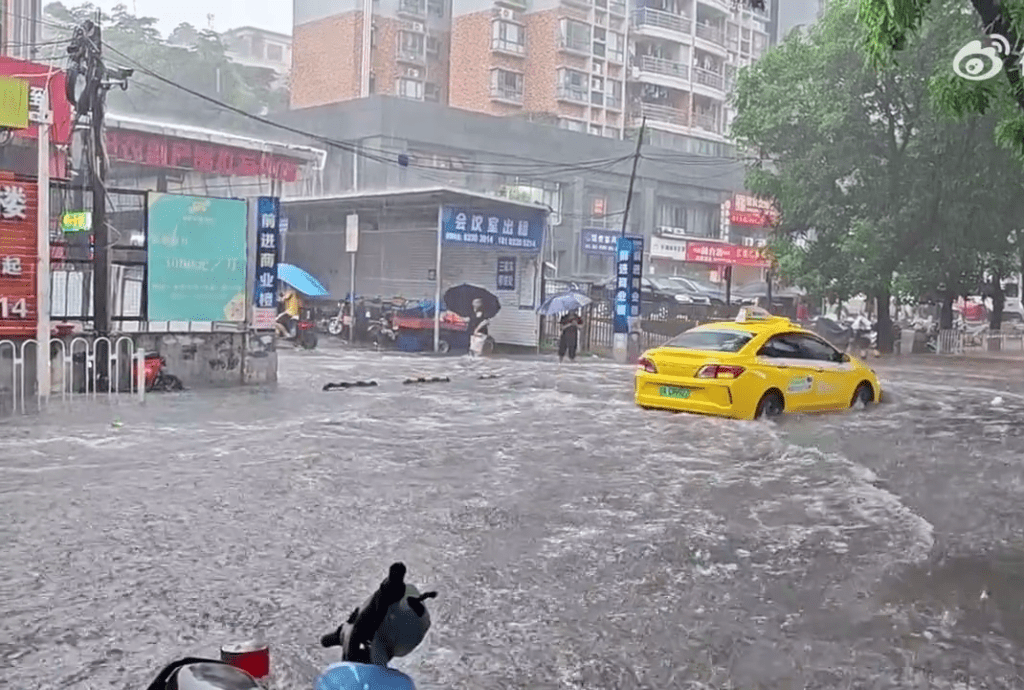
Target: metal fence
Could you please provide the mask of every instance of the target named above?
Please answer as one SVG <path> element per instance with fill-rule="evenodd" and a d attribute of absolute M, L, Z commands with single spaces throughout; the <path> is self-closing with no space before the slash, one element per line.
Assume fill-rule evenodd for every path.
<path fill-rule="evenodd" d="M 67 232 L 62 229 L 61 220 L 65 213 L 92 212 L 92 194 L 87 190 L 68 182 L 58 180 L 51 183 L 51 318 L 54 322 L 85 323 L 93 319 L 93 233 L 91 228 Z M 147 232 L 146 191 L 110 188 L 107 193 L 107 222 L 110 240 L 111 274 L 111 320 L 116 324 L 140 324 L 145 321 L 147 301 L 146 286 Z"/>

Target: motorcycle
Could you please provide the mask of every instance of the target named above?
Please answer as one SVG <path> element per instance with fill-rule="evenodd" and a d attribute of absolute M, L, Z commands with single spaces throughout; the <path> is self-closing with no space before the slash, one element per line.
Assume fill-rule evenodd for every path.
<path fill-rule="evenodd" d="M 322 636 L 321 644 L 323 648 L 342 647 L 342 661 L 328 666 L 314 684 L 315 690 L 416 690 L 413 678 L 387 665 L 393 658 L 406 656 L 422 642 L 430 628 L 431 620 L 424 602 L 437 596 L 436 592 L 420 593 L 416 587 L 404 582 L 407 567 L 402 563 L 393 563 L 387 577 L 361 607 L 354 609 L 346 621 L 334 631 Z M 226 661 L 187 657 L 164 667 L 146 690 L 262 690 L 256 680 L 244 670 Z"/>
<path fill-rule="evenodd" d="M 144 362 L 144 380 L 146 392 L 167 391 L 180 391 L 184 389 L 182 382 L 179 378 L 166 372 L 166 359 L 157 353 L 145 353 Z"/>
<path fill-rule="evenodd" d="M 293 343 L 298 347 L 308 350 L 312 350 L 317 347 L 319 339 L 316 330 L 316 324 L 311 318 L 301 318 L 293 322 L 292 330 L 283 339 Z"/>
<path fill-rule="evenodd" d="M 398 329 L 394 326 L 390 313 L 386 313 L 369 327 L 368 334 L 374 345 L 375 349 L 379 350 L 395 346 L 398 335 Z"/>

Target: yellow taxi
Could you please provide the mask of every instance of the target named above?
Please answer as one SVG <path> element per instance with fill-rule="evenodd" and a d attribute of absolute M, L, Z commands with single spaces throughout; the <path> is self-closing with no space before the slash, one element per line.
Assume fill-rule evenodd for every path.
<path fill-rule="evenodd" d="M 831 411 L 880 402 L 882 389 L 874 372 L 861 362 L 838 350 L 814 333 L 799 327 L 786 318 L 773 316 L 759 307 L 742 309 L 736 320 L 705 324 L 686 331 L 659 347 L 649 350 L 639 359 L 635 377 L 635 403 L 644 408 L 658 408 L 750 420 L 784 414 Z"/>

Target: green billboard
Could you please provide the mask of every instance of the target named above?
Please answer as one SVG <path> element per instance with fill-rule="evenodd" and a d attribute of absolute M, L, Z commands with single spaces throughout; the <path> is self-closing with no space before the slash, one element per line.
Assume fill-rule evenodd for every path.
<path fill-rule="evenodd" d="M 148 320 L 155 321 L 241 322 L 245 320 L 247 245 L 247 203 L 243 200 L 199 197 L 150 192 L 148 208 Z"/>

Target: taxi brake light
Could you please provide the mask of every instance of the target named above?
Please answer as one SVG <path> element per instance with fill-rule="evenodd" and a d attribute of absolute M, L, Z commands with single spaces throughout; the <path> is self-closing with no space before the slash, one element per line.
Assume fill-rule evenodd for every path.
<path fill-rule="evenodd" d="M 711 364 L 702 367 L 696 374 L 696 378 L 713 379 L 734 379 L 739 377 L 745 370 L 743 366 Z"/>
<path fill-rule="evenodd" d="M 657 373 L 657 369 L 653 361 L 646 357 L 641 357 L 638 361 L 638 368 L 639 368 L 648 373 Z"/>

